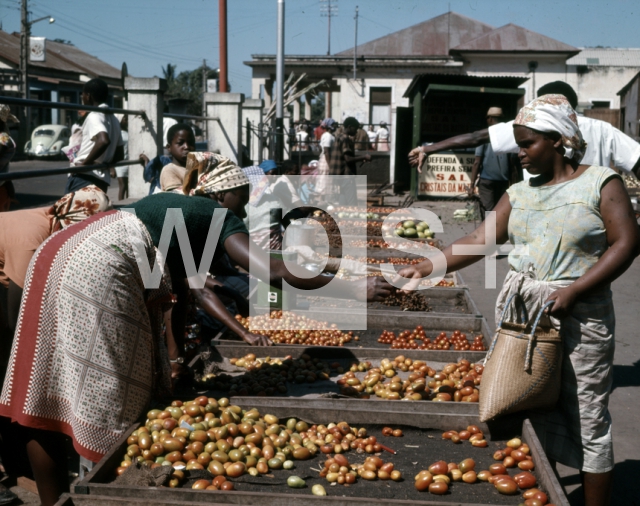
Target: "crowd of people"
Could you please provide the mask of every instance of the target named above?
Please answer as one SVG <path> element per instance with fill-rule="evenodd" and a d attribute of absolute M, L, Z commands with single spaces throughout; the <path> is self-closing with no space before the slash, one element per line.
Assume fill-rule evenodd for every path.
<path fill-rule="evenodd" d="M 342 133 L 344 125 L 340 126 L 333 118 L 325 118 L 314 128 L 310 121 L 306 120 L 295 121 L 289 133 L 289 144 L 292 151 L 310 151 L 321 153 L 331 138 Z M 382 121 L 377 125 L 369 124 L 366 131 L 361 123 L 353 135 L 356 151 L 379 151 L 386 152 L 390 151 L 390 134 L 387 122 Z"/>
<path fill-rule="evenodd" d="M 278 288 L 283 282 L 300 289 L 328 288 L 332 297 L 376 301 L 389 296 L 395 288 L 377 276 L 350 282 L 325 276 L 298 279 L 279 258 L 257 255 L 249 241 L 266 250 L 281 250 L 284 231 L 290 220 L 307 216 L 317 203 L 357 204 L 357 187 L 349 179 L 336 184 L 330 176 L 356 175 L 357 164 L 372 160 L 368 150 L 388 151 L 390 134 L 384 123 L 366 130 L 351 116 L 340 125 L 328 117 L 313 131 L 306 122 L 296 126 L 295 149 L 316 151 L 317 159 L 298 167 L 294 157 L 280 165 L 270 159 L 244 168 L 215 152 L 196 152 L 193 127 L 175 121 L 165 125 L 166 154 L 151 159 L 139 155 L 150 194 L 123 210 L 115 209 L 106 194 L 110 181 L 109 169 L 69 175 L 64 195 L 52 206 L 11 212 L 15 191 L 9 182 L 0 186 L 0 379 L 4 381 L 0 399 L 0 449 L 6 472 L 17 472 L 28 461 L 44 505 L 54 504 L 68 486 L 66 447 L 69 439 L 78 454 L 94 462 L 103 457 L 152 399 L 166 395 L 186 375 L 185 361 L 201 337 L 224 328 L 251 345 L 270 346 L 269 338 L 241 327 L 234 315 L 248 313 L 248 273 Z M 627 171 L 640 169 L 640 146 L 624 139 L 617 130 L 576 114 L 577 96 L 565 83 L 552 83 L 540 89 L 538 98 L 522 108 L 514 122 L 505 122 L 499 106 L 487 110 L 488 129 L 417 147 L 408 156 L 418 171 L 428 154 L 451 148 L 476 148 L 470 193 L 478 189 L 484 210 L 496 212 L 496 243 L 528 244 L 528 254 L 509 254 L 510 269 L 498 298 L 496 316 L 513 293 L 521 293 L 530 315 L 551 300 L 547 324 L 559 328 L 563 338 L 562 393 L 556 411 L 534 415 L 536 429 L 550 458 L 583 471 L 586 505 L 605 505 L 610 497 L 613 463 L 611 421 L 607 407 L 611 385 L 615 327 L 610 285 L 640 254 L 640 236 L 628 195 L 610 162 Z M 73 167 L 116 162 L 124 158 L 123 123 L 111 114 L 93 111 L 82 116 L 66 152 Z M 196 267 L 206 260 L 207 274 L 202 287 L 191 282 L 178 233 L 163 239 L 167 211 L 180 208 Z M 85 105 L 107 107 L 107 84 L 96 78 L 86 83 L 81 97 Z M 430 260 L 398 271 L 411 288 L 434 269 Z M 448 273 L 483 259 L 481 255 L 453 255 L 451 245 L 444 250 Z M 0 173 L 15 152 L 15 144 L 5 132 L 0 134 Z M 140 255 L 149 267 L 164 262 L 157 284 L 149 289 L 140 266 Z M 453 244 L 484 245 L 484 222 L 477 230 Z M 212 258 L 207 257 L 207 241 L 212 222 L 221 228 Z M 0 132 L 11 118 L 8 107 L 0 105 Z M 0 488 L 0 504 L 14 500 L 11 492 Z M 271 210 L 296 208 L 284 216 Z M 169 246 L 160 260 L 157 248 Z"/>

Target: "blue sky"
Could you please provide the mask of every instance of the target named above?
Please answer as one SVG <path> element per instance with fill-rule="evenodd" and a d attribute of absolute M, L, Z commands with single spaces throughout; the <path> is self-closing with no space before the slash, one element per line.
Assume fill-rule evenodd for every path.
<path fill-rule="evenodd" d="M 209 66 L 217 67 L 219 58 L 218 19 L 218 0 L 30 0 L 31 20 L 50 14 L 57 19 L 51 26 L 45 21 L 33 25 L 32 35 L 70 40 L 79 48 L 100 58 L 119 69 L 123 61 L 127 63 L 130 74 L 141 77 L 162 75 L 161 67 L 169 63 L 177 64 L 179 71 L 197 68 L 205 57 Z M 334 0 L 338 5 L 338 15 L 332 20 L 331 53 L 352 47 L 354 38 L 354 12 L 356 4 L 360 7 L 359 44 L 423 21 L 451 10 L 497 27 L 509 23 L 514 23 L 575 46 L 640 47 L 640 1 L 634 0 Z M 250 69 L 242 63 L 256 53 L 275 53 L 277 0 L 228 0 L 228 35 L 230 78 L 233 91 L 250 94 Z M 320 15 L 321 2 L 317 0 L 286 0 L 285 52 L 289 54 L 327 54 L 327 19 Z M 0 17 L 4 31 L 19 31 L 19 0 L 0 0 Z"/>

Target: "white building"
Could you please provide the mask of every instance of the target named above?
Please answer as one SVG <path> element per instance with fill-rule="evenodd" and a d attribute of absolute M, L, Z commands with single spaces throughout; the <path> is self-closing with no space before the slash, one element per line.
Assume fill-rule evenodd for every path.
<path fill-rule="evenodd" d="M 285 72 L 306 73 L 306 84 L 324 79 L 328 82 L 326 115 L 340 121 L 349 116 L 355 116 L 362 124 L 377 124 L 383 120 L 391 125 L 390 179 L 395 181 L 401 170 L 396 171 L 396 164 L 404 165 L 406 160 L 406 142 L 396 150 L 396 141 L 409 131 L 398 131 L 397 118 L 400 110 L 404 121 L 413 116 L 412 138 L 408 145 L 430 141 L 483 127 L 486 104 L 505 105 L 509 115 L 514 116 L 518 106 L 534 98 L 538 88 L 547 83 L 558 80 L 568 82 L 577 92 L 581 108 L 618 109 L 621 104 L 617 93 L 640 69 L 640 49 L 580 49 L 511 23 L 497 28 L 462 15 L 450 12 L 360 45 L 356 49 L 356 75 L 354 80 L 354 48 L 330 56 L 308 55 L 290 55 L 285 57 Z M 271 100 L 275 73 L 275 55 L 252 55 L 252 60 L 244 63 L 252 68 L 252 98 L 264 98 L 267 108 Z M 475 97 L 464 110 L 459 110 L 460 97 L 473 92 Z M 298 103 L 293 112 L 310 118 L 310 108 Z M 440 102 L 437 115 L 428 105 L 429 98 L 433 103 L 435 95 Z M 418 112 L 414 95 L 419 91 L 424 103 Z M 615 114 L 596 115 L 617 125 Z M 422 128 L 429 123 L 439 128 Z M 489 87 L 494 91 L 491 97 L 486 91 Z M 449 108 L 441 109 L 443 99 Z M 429 93 L 437 88 L 440 94 Z"/>

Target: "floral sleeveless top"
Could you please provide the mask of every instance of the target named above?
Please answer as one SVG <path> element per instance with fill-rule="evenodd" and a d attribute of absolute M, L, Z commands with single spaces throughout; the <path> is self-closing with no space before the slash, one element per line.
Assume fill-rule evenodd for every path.
<path fill-rule="evenodd" d="M 527 255 L 515 248 L 509 255 L 510 268 L 519 272 L 526 272 L 531 264 L 535 269 L 539 281 L 575 280 L 586 273 L 599 259 L 608 248 L 605 227 L 600 213 L 601 189 L 609 179 L 620 176 L 608 167 L 591 166 L 578 178 L 552 186 L 530 187 L 527 180 L 511 186 L 508 190 L 512 210 L 509 219 L 508 230 L 510 242 L 514 245 L 528 246 Z"/>

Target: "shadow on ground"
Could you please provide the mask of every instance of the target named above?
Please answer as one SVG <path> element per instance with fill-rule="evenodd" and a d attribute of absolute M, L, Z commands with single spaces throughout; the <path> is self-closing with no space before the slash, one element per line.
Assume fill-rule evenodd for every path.
<path fill-rule="evenodd" d="M 613 383 L 612 390 L 618 387 L 636 387 L 640 386 L 640 359 L 631 365 L 620 365 L 614 364 L 613 369 Z"/>
<path fill-rule="evenodd" d="M 640 494 L 638 491 L 638 485 L 635 479 L 640 473 L 640 460 L 626 460 L 615 465 L 614 472 L 614 480 L 611 506 L 640 506 Z M 565 489 L 570 488 L 571 490 L 567 496 L 571 506 L 584 506 L 584 500 L 579 472 L 575 471 L 576 473 L 560 478 L 560 483 Z"/>

